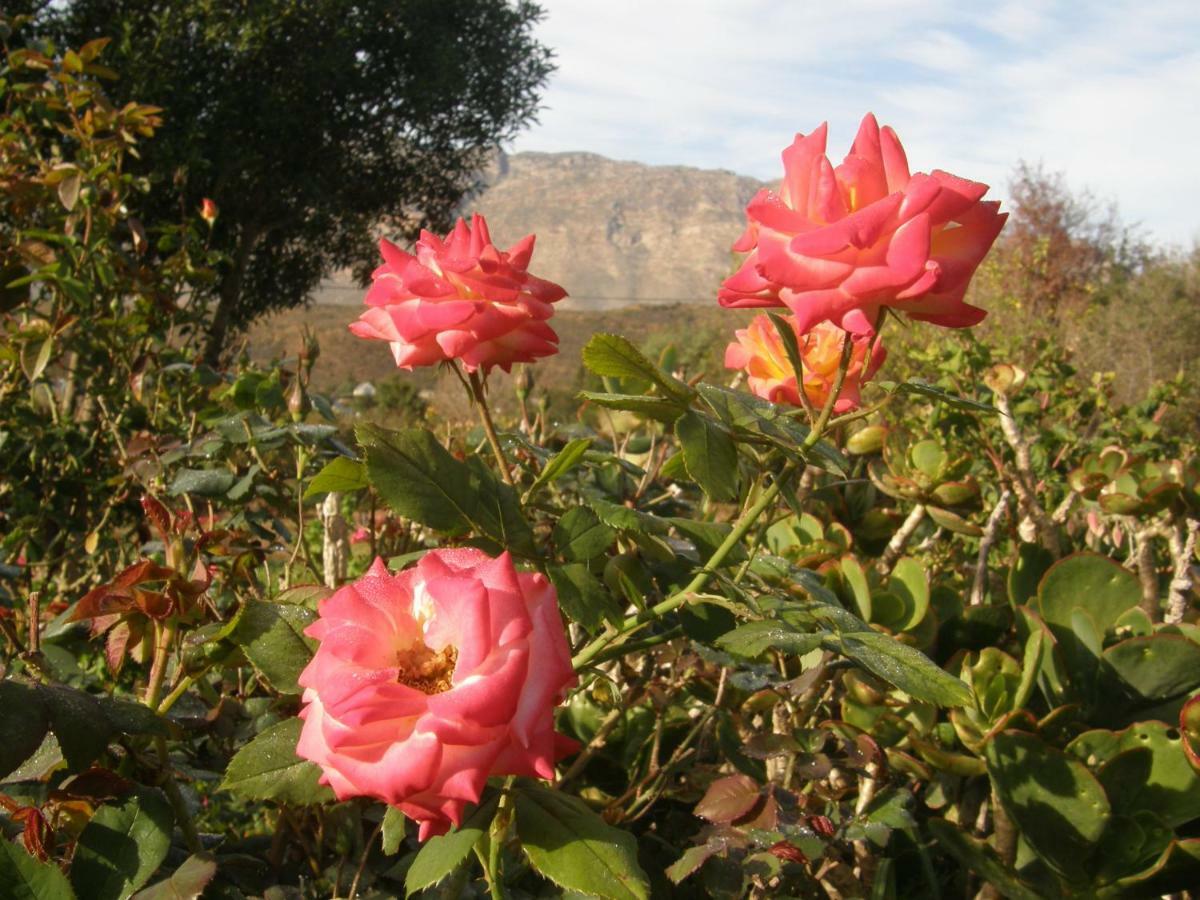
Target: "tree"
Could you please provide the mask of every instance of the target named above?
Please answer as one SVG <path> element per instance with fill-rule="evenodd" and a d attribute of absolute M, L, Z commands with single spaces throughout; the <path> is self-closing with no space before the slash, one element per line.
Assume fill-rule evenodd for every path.
<path fill-rule="evenodd" d="M 122 74 L 110 90 L 118 103 L 133 97 L 164 108 L 164 127 L 141 161 L 145 172 L 178 188 L 159 197 L 181 196 L 195 208 L 207 196 L 220 208 L 212 239 L 227 260 L 211 290 L 195 299 L 212 304 L 205 358 L 216 361 L 232 332 L 266 311 L 302 305 L 321 278 L 337 268 L 354 267 L 361 275 L 374 257 L 373 234 L 382 223 L 410 239 L 423 227 L 444 229 L 493 150 L 535 117 L 539 91 L 551 70 L 551 53 L 532 37 L 541 8 L 525 0 L 135 0 L 72 0 L 43 8 L 40 21 L 43 32 L 72 46 L 102 35 L 114 37 L 105 61 Z M 165 208 L 154 212 L 166 218 L 179 213 Z"/>

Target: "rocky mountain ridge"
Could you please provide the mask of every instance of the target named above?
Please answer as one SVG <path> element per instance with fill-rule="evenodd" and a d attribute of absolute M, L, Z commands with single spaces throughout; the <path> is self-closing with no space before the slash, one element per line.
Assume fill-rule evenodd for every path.
<path fill-rule="evenodd" d="M 538 236 L 530 271 L 563 285 L 570 294 L 563 307 L 581 310 L 610 309 L 632 304 L 713 303 L 718 283 L 736 267 L 730 247 L 744 228 L 744 206 L 763 184 L 756 179 L 724 171 L 618 161 L 587 152 L 548 153 L 501 154 L 486 177 L 484 188 L 464 205 L 466 212 L 477 211 L 486 216 L 494 240 L 502 249 L 529 232 Z M 362 292 L 345 273 L 330 280 L 314 299 L 319 303 L 361 303 Z"/>

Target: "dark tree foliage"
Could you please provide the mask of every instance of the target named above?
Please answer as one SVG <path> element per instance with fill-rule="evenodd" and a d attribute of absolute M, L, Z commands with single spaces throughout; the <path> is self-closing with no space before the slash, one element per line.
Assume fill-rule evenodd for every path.
<path fill-rule="evenodd" d="M 110 90 L 119 103 L 133 98 L 165 108 L 164 127 L 141 161 L 149 173 L 178 187 L 155 193 L 163 205 L 212 198 L 220 209 L 213 245 L 227 257 L 210 299 L 214 301 L 206 355 L 214 360 L 227 344 L 229 333 L 267 311 L 301 305 L 323 276 L 342 266 L 363 269 L 374 256 L 373 233 L 383 221 L 388 231 L 412 238 L 421 227 L 445 228 L 494 148 L 534 118 L 540 89 L 552 69 L 550 52 L 531 33 L 542 10 L 527 0 L 71 0 L 42 9 L 42 29 L 68 46 L 100 36 L 113 37 L 104 61 L 121 74 Z M 151 211 L 177 218 L 179 209 Z"/>

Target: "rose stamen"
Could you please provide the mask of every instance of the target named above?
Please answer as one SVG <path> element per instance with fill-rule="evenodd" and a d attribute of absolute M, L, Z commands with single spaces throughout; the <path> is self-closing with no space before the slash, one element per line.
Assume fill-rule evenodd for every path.
<path fill-rule="evenodd" d="M 452 678 L 456 663 L 458 652 L 456 647 L 448 645 L 440 651 L 434 651 L 423 643 L 417 643 L 397 653 L 398 682 L 418 690 L 427 695 L 439 694 L 452 688 Z"/>

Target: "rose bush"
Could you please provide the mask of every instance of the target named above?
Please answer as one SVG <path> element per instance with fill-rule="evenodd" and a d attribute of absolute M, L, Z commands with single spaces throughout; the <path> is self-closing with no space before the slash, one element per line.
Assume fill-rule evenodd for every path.
<path fill-rule="evenodd" d="M 305 632 L 321 644 L 298 681 L 304 689 L 304 726 L 296 753 L 317 763 L 339 800 L 363 795 L 383 800 L 420 823 L 421 841 L 461 822 L 464 806 L 478 801 L 489 775 L 522 775 L 553 779 L 555 761 L 573 746 L 553 731 L 553 708 L 575 679 L 553 587 L 542 574 L 517 573 L 507 552 L 494 559 L 475 549 L 429 551 L 414 567 L 392 576 L 379 558 L 364 576 L 320 603 L 320 617 Z"/>
<path fill-rule="evenodd" d="M 895 132 L 866 115 L 850 151 L 841 165 L 834 168 L 826 156 L 826 123 L 807 136 L 799 134 L 782 155 L 785 173 L 779 192 L 763 189 L 747 204 L 748 227 L 733 249 L 750 253 L 738 271 L 723 283 L 718 300 L 727 307 L 787 307 L 796 315 L 798 331 L 805 332 L 819 321 L 829 321 L 857 334 L 873 334 L 882 308 L 891 307 L 916 319 L 950 327 L 976 325 L 987 314 L 962 300 L 972 275 L 1002 228 L 1008 214 L 999 213 L 999 202 L 981 200 L 989 187 L 938 170 L 910 175 L 907 159 Z"/>
<path fill-rule="evenodd" d="M 903 897 L 1019 897 L 1160 897 L 1200 885 L 1200 776 L 1187 764 L 1200 742 L 1200 662 L 1194 577 L 1200 510 L 1194 428 L 1173 429 L 1164 412 L 1182 396 L 1183 376 L 1134 407 L 1119 407 L 1106 379 L 1075 379 L 1067 356 L 1014 333 L 1014 353 L 953 335 L 891 353 L 921 381 L 862 385 L 882 359 L 828 321 L 773 333 L 760 317 L 736 341 L 754 390 L 785 402 L 790 368 L 794 398 L 828 399 L 828 409 L 787 410 L 696 373 L 698 357 L 597 332 L 581 351 L 593 385 L 577 414 L 559 416 L 532 378 L 515 379 L 522 419 L 487 414 L 486 362 L 464 378 L 493 453 L 473 433 L 418 424 L 392 431 L 371 418 L 390 404 L 335 407 L 309 380 L 319 347 L 308 337 L 284 364 L 219 372 L 191 362 L 192 311 L 172 303 L 187 283 L 134 258 L 148 240 L 180 240 L 179 272 L 202 258 L 211 207 L 180 231 L 127 215 L 137 208 L 121 142 L 149 128 L 146 108 L 113 109 L 87 82 L 102 41 L 59 58 L 8 52 L 10 181 L 15 240 L 0 249 L 0 439 L 10 466 L 0 500 L 0 895 L 100 900 L 170 896 L 532 896 Z M 458 300 L 488 315 L 503 255 L 486 251 L 486 230 L 463 226 L 471 240 L 379 285 L 433 341 L 483 351 L 453 320 Z M 588 747 L 543 784 L 566 749 L 552 723 Z M 860 392 L 862 410 L 831 418 L 839 390 Z M 536 575 L 466 546 L 511 550 Z M 900 170 L 886 133 L 879 152 L 887 179 Z M 966 212 L 936 238 L 971 236 Z M 421 293 L 422 279 L 446 282 L 452 294 Z M 378 560 L 421 560 L 394 576 Z M 455 822 L 462 827 L 446 840 L 423 840 Z"/>
<path fill-rule="evenodd" d="M 557 353 L 558 336 L 546 322 L 553 315 L 553 304 L 567 295 L 563 287 L 527 273 L 536 237 L 530 234 L 503 252 L 492 244 L 485 219 L 476 213 L 469 226 L 461 217 L 445 241 L 424 230 L 411 255 L 384 238 L 379 245 L 385 261 L 373 274 L 373 283 L 364 300 L 369 308 L 350 328 L 359 337 L 389 342 L 398 368 L 409 369 L 457 359 L 471 372 L 498 366 L 508 372 L 513 363 L 530 361 Z"/>
<path fill-rule="evenodd" d="M 726 368 L 745 370 L 750 391 L 763 399 L 795 406 L 802 405 L 796 375 L 777 329 L 766 315 L 755 316 L 747 328 L 735 331 L 736 340 L 728 345 L 725 354 Z M 819 408 L 824 404 L 834 386 L 847 331 L 822 321 L 806 334 L 795 333 L 803 367 L 803 391 L 812 405 Z M 840 393 L 834 404 L 833 411 L 840 414 L 858 408 L 861 402 L 860 389 L 877 371 L 886 357 L 886 350 L 879 341 L 865 335 L 851 337 L 853 345 L 851 358 Z M 786 316 L 786 320 L 795 331 L 795 319 Z"/>

